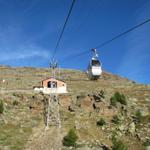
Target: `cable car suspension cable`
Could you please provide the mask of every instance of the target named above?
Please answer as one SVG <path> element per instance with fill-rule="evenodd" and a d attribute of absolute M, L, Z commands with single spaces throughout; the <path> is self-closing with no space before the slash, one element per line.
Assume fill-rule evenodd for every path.
<path fill-rule="evenodd" d="M 67 23 L 71 14 L 73 8 L 76 0 L 73 0 L 71 5 L 67 16 L 64 24 L 61 32 L 57 42 L 52 56 L 52 61 L 54 59 L 57 51 L 57 49 L 59 45 L 64 32 L 67 25 Z"/>
<path fill-rule="evenodd" d="M 108 40 L 107 40 L 104 42 L 96 46 L 95 49 L 103 47 L 108 44 L 112 42 L 117 39 L 118 39 L 123 36 L 129 33 L 142 26 L 145 24 L 149 23 L 150 22 L 150 18 L 137 25 L 132 27 L 124 32 L 123 32 Z M 64 60 L 63 58 L 64 62 L 66 60 L 75 58 L 86 54 L 91 52 L 91 49 L 87 50 L 77 54 L 73 54 L 69 56 L 67 56 Z"/>

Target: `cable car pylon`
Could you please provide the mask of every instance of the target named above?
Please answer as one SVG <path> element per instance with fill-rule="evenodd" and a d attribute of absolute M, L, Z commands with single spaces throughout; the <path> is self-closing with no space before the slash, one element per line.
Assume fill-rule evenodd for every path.
<path fill-rule="evenodd" d="M 45 130 L 49 129 L 49 126 L 54 124 L 55 125 L 59 128 L 61 128 L 60 110 L 59 105 L 59 99 L 57 94 L 55 90 L 55 84 L 54 86 L 51 80 L 51 92 L 50 92 L 48 100 L 46 104 L 47 104 L 46 119 L 46 125 Z M 53 60 L 50 64 L 50 67 L 52 71 L 52 78 L 56 79 L 54 78 L 56 78 L 56 74 L 57 62 Z"/>

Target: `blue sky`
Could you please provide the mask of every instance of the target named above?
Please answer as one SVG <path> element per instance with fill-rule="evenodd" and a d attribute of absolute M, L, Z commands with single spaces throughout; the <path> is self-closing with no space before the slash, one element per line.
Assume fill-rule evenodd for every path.
<path fill-rule="evenodd" d="M 50 59 L 57 41 L 69 8 L 71 4 L 71 0 L 0 0 L 0 65 L 21 66 L 45 67 L 49 66 Z M 150 0 L 76 0 L 75 6 L 73 10 L 62 39 L 56 53 L 56 58 L 58 61 L 61 68 L 69 68 L 85 70 L 87 66 L 92 53 L 88 53 L 82 56 L 68 59 L 63 59 L 72 54 L 76 54 L 92 48 L 135 25 L 140 23 L 150 17 Z M 150 69 L 149 65 L 150 55 L 150 22 L 140 28 L 119 39 L 118 39 L 102 48 L 98 49 L 99 53 L 99 57 L 102 62 L 104 70 L 123 76 L 141 83 L 150 83 Z"/>

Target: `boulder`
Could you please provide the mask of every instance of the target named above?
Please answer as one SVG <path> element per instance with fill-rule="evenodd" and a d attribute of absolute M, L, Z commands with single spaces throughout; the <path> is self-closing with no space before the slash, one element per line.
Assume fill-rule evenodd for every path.
<path fill-rule="evenodd" d="M 142 109 L 140 109 L 141 116 L 144 117 L 149 115 L 150 114 L 148 108 L 146 107 Z"/>
<path fill-rule="evenodd" d="M 136 127 L 135 128 L 135 123 L 133 122 L 129 125 L 128 132 L 132 134 L 130 135 L 134 135 Z"/>
<path fill-rule="evenodd" d="M 146 146 L 145 149 L 146 150 L 150 150 L 150 146 Z"/>

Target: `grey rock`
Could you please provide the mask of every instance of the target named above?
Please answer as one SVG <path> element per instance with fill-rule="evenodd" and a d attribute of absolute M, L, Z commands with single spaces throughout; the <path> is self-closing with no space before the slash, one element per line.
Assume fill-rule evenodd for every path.
<path fill-rule="evenodd" d="M 128 131 L 130 133 L 132 134 L 130 135 L 134 135 L 136 129 L 135 124 L 133 121 L 129 126 Z"/>
<path fill-rule="evenodd" d="M 146 146 L 145 148 L 146 150 L 150 150 L 150 146 Z"/>
<path fill-rule="evenodd" d="M 148 108 L 146 107 L 142 109 L 140 109 L 141 116 L 144 117 L 149 115 L 150 114 Z"/>

